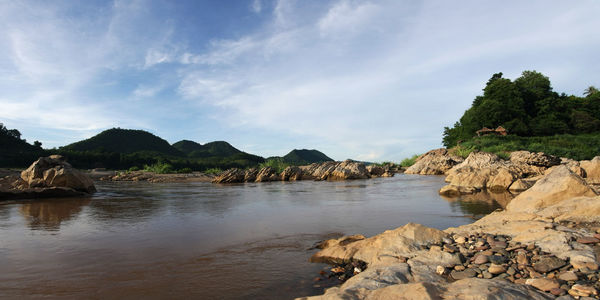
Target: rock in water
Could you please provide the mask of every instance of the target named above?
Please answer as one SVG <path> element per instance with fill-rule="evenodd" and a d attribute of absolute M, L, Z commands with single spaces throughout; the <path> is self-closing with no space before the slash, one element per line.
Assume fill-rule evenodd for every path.
<path fill-rule="evenodd" d="M 220 175 L 213 179 L 212 183 L 239 183 L 243 182 L 245 177 L 246 177 L 246 173 L 242 170 L 235 168 L 227 170 Z"/>
<path fill-rule="evenodd" d="M 21 179 L 26 183 L 29 188 L 50 188 L 54 187 L 69 188 L 79 192 L 92 193 L 97 191 L 91 178 L 78 170 L 73 168 L 70 164 L 66 162 L 63 156 L 59 155 L 52 155 L 48 157 L 42 157 L 37 160 L 27 169 L 21 172 Z"/>

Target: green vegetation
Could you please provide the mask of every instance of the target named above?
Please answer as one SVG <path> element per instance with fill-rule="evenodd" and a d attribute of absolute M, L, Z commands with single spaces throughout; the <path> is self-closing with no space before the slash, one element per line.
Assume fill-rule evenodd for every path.
<path fill-rule="evenodd" d="M 204 173 L 208 174 L 212 174 L 216 175 L 222 173 L 223 171 L 222 169 L 218 168 L 211 168 L 204 171 Z"/>
<path fill-rule="evenodd" d="M 562 157 L 566 157 L 578 160 L 584 160 L 591 159 L 595 156 L 599 155 L 600 149 L 600 133 L 595 133 L 591 134 L 581 134 L 577 135 L 565 134 L 552 136 L 532 137 L 521 137 L 512 135 L 506 136 L 487 136 L 475 138 L 460 145 L 451 150 L 456 154 L 465 157 L 471 152 L 476 150 L 494 153 L 506 159 L 511 151 L 524 150 L 535 152 L 541 152 Z"/>
<path fill-rule="evenodd" d="M 0 123 L 0 166 L 7 167 L 18 167 L 27 166 L 37 159 L 38 157 L 46 155 L 46 151 L 42 150 L 40 141 L 35 141 L 33 146 L 25 141 L 27 140 L 21 139 L 21 133 L 16 129 L 9 129 L 5 127 L 3 123 Z"/>
<path fill-rule="evenodd" d="M 272 167 L 275 171 L 279 173 L 281 172 L 290 165 L 289 163 L 285 162 L 283 158 L 279 157 L 270 157 L 272 158 L 268 158 L 264 163 L 259 164 L 259 168 Z"/>
<path fill-rule="evenodd" d="M 502 77 L 502 73 L 494 74 L 489 80 L 483 90 L 483 95 L 476 97 L 471 106 L 452 128 L 444 127 L 443 144 L 448 148 L 473 140 L 477 130 L 486 127 L 494 129 L 499 126 L 506 128 L 509 134 L 524 137 L 552 136 L 570 134 L 575 135 L 595 133 L 600 131 L 600 92 L 594 87 L 587 88 L 584 92 L 584 97 L 556 93 L 552 89 L 549 78 L 536 71 L 524 71 L 520 77 L 513 81 Z M 537 142 L 543 143 L 551 140 L 542 139 Z M 540 146 L 535 148 L 544 148 Z"/>
<path fill-rule="evenodd" d="M 412 156 L 413 157 L 403 159 L 400 163 L 400 166 L 403 167 L 409 167 L 413 165 L 416 161 L 416 160 L 419 156 L 420 155 L 416 154 Z"/>
<path fill-rule="evenodd" d="M 329 161 L 334 161 L 323 153 L 317 150 L 299 149 L 294 149 L 282 158 L 285 163 L 292 165 L 305 165 L 313 163 L 319 163 Z"/>
<path fill-rule="evenodd" d="M 163 163 L 157 163 L 150 165 L 145 165 L 144 167 L 144 171 L 151 172 L 159 174 L 162 174 L 175 173 L 175 171 L 172 165 L 167 163 L 161 162 Z"/>

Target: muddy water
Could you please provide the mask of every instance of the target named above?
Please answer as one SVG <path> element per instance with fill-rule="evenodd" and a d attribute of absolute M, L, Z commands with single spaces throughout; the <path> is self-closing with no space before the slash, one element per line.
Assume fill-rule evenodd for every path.
<path fill-rule="evenodd" d="M 268 183 L 221 186 L 204 183 L 169 184 L 129 183 L 98 183 L 99 192 L 92 197 L 80 199 L 55 199 L 32 202 L 25 201 L 0 203 L 0 298 L 121 299 L 136 298 L 157 299 L 171 298 L 214 299 L 285 299 L 321 293 L 327 284 L 312 282 L 324 265 L 307 263 L 308 258 L 316 251 L 310 249 L 317 241 L 342 235 L 360 233 L 369 236 L 413 221 L 439 229 L 465 224 L 501 206 L 487 195 L 476 198 L 442 199 L 436 192 L 443 184 L 443 177 L 399 175 L 392 178 L 339 182 L 324 182 Z"/>

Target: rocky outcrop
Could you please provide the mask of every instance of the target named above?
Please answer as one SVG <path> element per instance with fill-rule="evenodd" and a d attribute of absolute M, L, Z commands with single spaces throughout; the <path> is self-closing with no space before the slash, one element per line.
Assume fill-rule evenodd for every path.
<path fill-rule="evenodd" d="M 243 182 L 254 182 L 256 179 L 259 170 L 256 168 L 251 168 L 245 171 Z"/>
<path fill-rule="evenodd" d="M 383 167 L 375 165 L 370 165 L 365 167 L 370 176 L 375 177 L 379 177 L 383 175 L 386 171 Z"/>
<path fill-rule="evenodd" d="M 513 212 L 533 212 L 545 207 L 547 207 L 567 199 L 580 196 L 596 196 L 594 190 L 579 176 L 571 171 L 568 167 L 563 165 L 553 168 L 551 172 L 538 181 L 530 188 L 519 195 L 508 204 L 507 210 Z"/>
<path fill-rule="evenodd" d="M 257 174 L 255 182 L 263 182 L 278 181 L 279 177 L 275 169 L 271 167 L 264 167 Z"/>
<path fill-rule="evenodd" d="M 8 176 L 0 180 L 0 199 L 20 199 L 77 196 L 88 195 L 97 191 L 91 178 L 82 172 L 73 168 L 61 155 L 52 155 L 52 156 L 40 158 L 36 161 L 27 169 L 21 172 L 19 176 Z"/>
<path fill-rule="evenodd" d="M 336 263 L 341 261 L 366 263 L 368 267 L 356 269 L 354 276 L 338 287 L 328 289 L 323 295 L 304 299 L 553 299 L 557 296 L 597 297 L 600 289 L 600 199 L 587 183 L 567 165 L 559 165 L 550 169 L 530 188 L 509 203 L 506 211 L 497 211 L 473 223 L 441 231 L 416 224 L 411 224 L 368 238 L 358 235 L 325 241 L 321 245 L 323 249 L 312 257 L 312 261 Z M 495 157 L 488 156 L 488 162 L 495 162 Z M 487 165 L 482 158 L 480 167 Z"/>
<path fill-rule="evenodd" d="M 244 180 L 246 176 L 246 172 L 243 170 L 235 168 L 227 170 L 220 175 L 213 179 L 212 183 L 237 183 L 244 182 Z"/>
<path fill-rule="evenodd" d="M 92 193 L 96 191 L 93 181 L 88 176 L 73 168 L 70 164 L 66 162 L 63 156 L 57 155 L 50 155 L 52 156 L 40 158 L 27 169 L 21 172 L 21 179 L 26 183 L 28 188 L 47 188 L 54 187 L 69 188 L 79 192 Z"/>
<path fill-rule="evenodd" d="M 532 184 L 535 180 L 536 176 L 542 175 L 548 167 L 561 162 L 558 158 L 540 153 L 532 153 L 525 151 L 520 151 L 512 153 L 510 160 L 504 160 L 492 153 L 480 152 L 472 152 L 465 160 L 448 171 L 446 181 L 450 184 L 440 189 L 440 194 L 447 195 L 455 195 L 473 193 L 486 189 L 492 191 L 502 192 L 507 190 L 518 191 L 523 190 L 528 184 Z M 526 179 L 515 185 L 513 184 L 520 179 Z"/>
<path fill-rule="evenodd" d="M 350 160 L 346 160 L 338 164 L 332 172 L 327 176 L 327 180 L 336 180 L 359 179 L 366 179 L 371 177 L 365 166 L 364 163 L 362 163 Z"/>
<path fill-rule="evenodd" d="M 286 168 L 283 171 L 280 176 L 282 181 L 297 181 L 302 179 L 302 171 L 299 167 L 295 166 L 290 166 Z"/>
<path fill-rule="evenodd" d="M 586 176 L 586 181 L 591 184 L 596 184 L 596 185 L 600 184 L 600 156 L 595 156 L 592 160 L 588 161 L 581 161 L 580 163 L 580 167 L 585 170 Z"/>
<path fill-rule="evenodd" d="M 458 156 L 451 154 L 448 150 L 444 148 L 432 150 L 418 157 L 416 161 L 413 165 L 406 169 L 405 174 L 431 175 L 442 175 L 452 168 L 456 165 L 462 162 L 464 159 Z"/>

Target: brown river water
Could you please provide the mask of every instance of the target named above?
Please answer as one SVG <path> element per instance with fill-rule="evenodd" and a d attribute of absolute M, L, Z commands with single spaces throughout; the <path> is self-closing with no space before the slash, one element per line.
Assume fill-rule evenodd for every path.
<path fill-rule="evenodd" d="M 283 182 L 229 185 L 213 185 L 209 183 L 147 183 L 97 182 L 98 193 L 90 198 L 0 202 L 0 298 L 15 299 L 43 298 L 78 299 L 286 299 L 322 293 L 327 284 L 312 281 L 326 265 L 307 262 L 315 251 L 312 246 L 324 239 L 359 233 L 369 236 L 413 222 L 441 229 L 466 224 L 506 204 L 484 195 L 449 200 L 441 198 L 437 192 L 444 184 L 443 177 L 398 174 L 394 177 L 340 182 Z"/>

